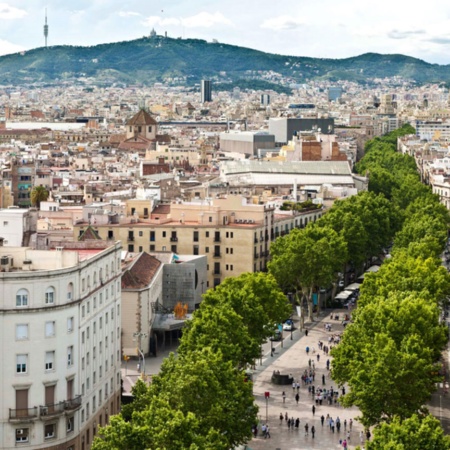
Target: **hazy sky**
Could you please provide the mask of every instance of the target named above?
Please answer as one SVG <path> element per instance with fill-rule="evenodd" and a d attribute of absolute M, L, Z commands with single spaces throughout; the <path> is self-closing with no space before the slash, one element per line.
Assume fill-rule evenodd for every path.
<path fill-rule="evenodd" d="M 299 56 L 340 58 L 354 56 L 367 52 L 388 53 L 400 53 L 420 58 L 433 63 L 450 64 L 450 1 L 430 0 L 424 3 L 402 0 L 355 1 L 351 0 L 178 0 L 0 0 L 0 55 L 44 46 L 43 30 L 45 7 L 48 12 L 49 34 L 48 45 L 89 45 L 133 39 L 148 35 L 153 26 L 159 35 L 166 31 L 170 37 L 198 38 L 253 48 L 268 52 Z"/>

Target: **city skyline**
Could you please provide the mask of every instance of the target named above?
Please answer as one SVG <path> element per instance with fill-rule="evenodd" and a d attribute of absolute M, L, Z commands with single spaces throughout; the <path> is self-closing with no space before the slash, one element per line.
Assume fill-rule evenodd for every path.
<path fill-rule="evenodd" d="M 371 52 L 387 54 L 398 53 L 419 58 L 431 63 L 450 64 L 447 47 L 450 43 L 447 21 L 450 14 L 450 6 L 441 0 L 432 0 L 425 8 L 415 9 L 405 2 L 379 2 L 376 9 L 369 2 L 356 3 L 350 0 L 345 0 L 337 4 L 329 0 L 313 3 L 285 0 L 282 4 L 265 0 L 256 3 L 228 2 L 196 0 L 192 2 L 176 1 L 167 4 L 161 0 L 150 3 L 133 0 L 81 0 L 75 5 L 58 0 L 14 0 L 0 3 L 0 55 L 41 47 L 45 45 L 43 27 L 47 8 L 49 30 L 48 37 L 48 46 L 61 45 L 91 45 L 135 39 L 149 35 L 153 27 L 159 35 L 167 32 L 169 37 L 198 38 L 210 41 L 215 39 L 223 43 L 247 47 L 271 53 L 322 58 L 344 58 Z"/>

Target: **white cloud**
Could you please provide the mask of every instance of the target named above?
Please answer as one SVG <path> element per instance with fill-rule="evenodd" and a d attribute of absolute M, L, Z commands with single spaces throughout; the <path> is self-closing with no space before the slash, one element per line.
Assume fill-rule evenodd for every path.
<path fill-rule="evenodd" d="M 268 19 L 267 19 L 261 24 L 261 28 L 271 29 L 275 31 L 290 30 L 297 29 L 305 25 L 301 20 L 285 15 L 284 15 Z"/>
<path fill-rule="evenodd" d="M 202 12 L 193 16 L 182 18 L 169 17 L 165 18 L 158 16 L 148 16 L 142 23 L 143 25 L 148 27 L 165 26 L 183 26 L 187 28 L 209 28 L 215 25 L 223 24 L 224 25 L 232 26 L 232 22 L 226 18 L 223 14 L 217 12 L 213 14 L 205 12 Z"/>
<path fill-rule="evenodd" d="M 232 26 L 232 22 L 228 19 L 221 13 L 217 12 L 213 14 L 206 12 L 201 12 L 198 14 L 193 16 L 187 17 L 182 19 L 182 24 L 189 28 L 201 28 L 199 27 L 209 28 L 215 25 L 223 25 Z"/>
<path fill-rule="evenodd" d="M 6 3 L 0 3 L 0 19 L 20 19 L 26 16 L 27 12 L 24 10 L 11 6 Z"/>
<path fill-rule="evenodd" d="M 141 14 L 137 12 L 131 11 L 121 11 L 117 14 L 121 17 L 128 17 L 141 16 Z"/>
<path fill-rule="evenodd" d="M 12 43 L 2 39 L 0 39 L 0 55 L 5 55 L 20 52 L 25 50 L 26 49 L 22 46 L 15 44 Z"/>

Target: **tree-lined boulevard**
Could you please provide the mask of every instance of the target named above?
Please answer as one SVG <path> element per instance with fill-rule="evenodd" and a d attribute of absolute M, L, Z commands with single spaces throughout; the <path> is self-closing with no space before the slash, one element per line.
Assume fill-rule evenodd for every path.
<path fill-rule="evenodd" d="M 100 430 L 92 449 L 230 449 L 251 440 L 251 430 L 261 413 L 256 407 L 246 369 L 255 365 L 260 356 L 261 345 L 272 336 L 276 326 L 292 314 L 292 306 L 286 300 L 286 293 L 293 292 L 296 303 L 307 307 L 309 321 L 313 320 L 315 295 L 321 286 L 335 286 L 342 275 L 347 282 L 349 275 L 360 274 L 373 258 L 383 257 L 389 247 L 390 253 L 378 272 L 366 275 L 356 309 L 339 342 L 331 351 L 331 376 L 335 387 L 346 386 L 346 394 L 339 397 L 339 404 L 346 408 L 358 407 L 358 420 L 365 432 L 370 429 L 373 437 L 366 445 L 366 449 L 450 449 L 450 440 L 445 437 L 438 421 L 428 414 L 425 405 L 441 378 L 441 354 L 447 344 L 448 330 L 440 319 L 450 291 L 450 278 L 440 259 L 447 243 L 449 214 L 428 187 L 421 184 L 413 158 L 396 152 L 396 137 L 415 131 L 406 126 L 388 135 L 368 142 L 365 157 L 355 166 L 358 171 L 369 176 L 369 191 L 337 202 L 322 218 L 277 239 L 272 246 L 268 273 L 247 273 L 235 278 L 228 278 L 216 288 L 205 293 L 201 306 L 185 329 L 177 354 L 166 359 L 150 387 L 139 381 L 134 388 L 134 402 L 123 407 L 122 413 L 112 418 L 110 425 Z"/>

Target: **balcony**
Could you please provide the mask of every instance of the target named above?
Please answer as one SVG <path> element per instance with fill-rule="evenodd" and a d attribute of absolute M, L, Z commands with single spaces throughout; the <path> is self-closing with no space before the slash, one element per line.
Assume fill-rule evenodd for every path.
<path fill-rule="evenodd" d="M 259 258 L 259 253 L 254 253 L 254 257 L 255 259 Z"/>
<path fill-rule="evenodd" d="M 134 236 L 129 235 L 127 239 L 129 243 L 130 242 L 133 242 L 134 240 Z"/>
<path fill-rule="evenodd" d="M 171 242 L 177 242 L 178 240 L 179 239 L 175 236 L 172 236 L 170 239 Z"/>
<path fill-rule="evenodd" d="M 214 238 L 214 242 L 220 243 L 221 242 L 221 238 L 216 236 Z"/>
<path fill-rule="evenodd" d="M 214 258 L 219 258 L 221 257 L 221 253 L 219 252 L 215 252 L 213 255 Z"/>
<path fill-rule="evenodd" d="M 269 234 L 265 235 L 265 241 L 268 241 L 269 239 L 269 235 L 267 235 Z"/>
<path fill-rule="evenodd" d="M 259 241 L 257 237 L 254 238 L 254 243 L 257 244 L 258 244 Z"/>
<path fill-rule="evenodd" d="M 212 270 L 213 275 L 221 275 L 221 270 L 214 269 L 213 272 Z"/>
<path fill-rule="evenodd" d="M 15 422 L 20 422 L 29 421 L 33 419 L 36 419 L 38 415 L 38 408 L 36 407 L 31 407 L 33 408 L 13 409 L 9 409 L 9 420 Z"/>
<path fill-rule="evenodd" d="M 81 395 L 79 395 L 75 397 L 75 398 L 67 400 L 64 403 L 64 409 L 67 411 L 72 411 L 80 408 L 81 406 Z"/>
<path fill-rule="evenodd" d="M 57 403 L 39 407 L 39 414 L 41 418 L 41 419 L 45 420 L 46 418 L 51 419 L 56 416 L 59 415 L 63 414 L 65 410 L 65 402 L 63 401 L 58 403 Z"/>

